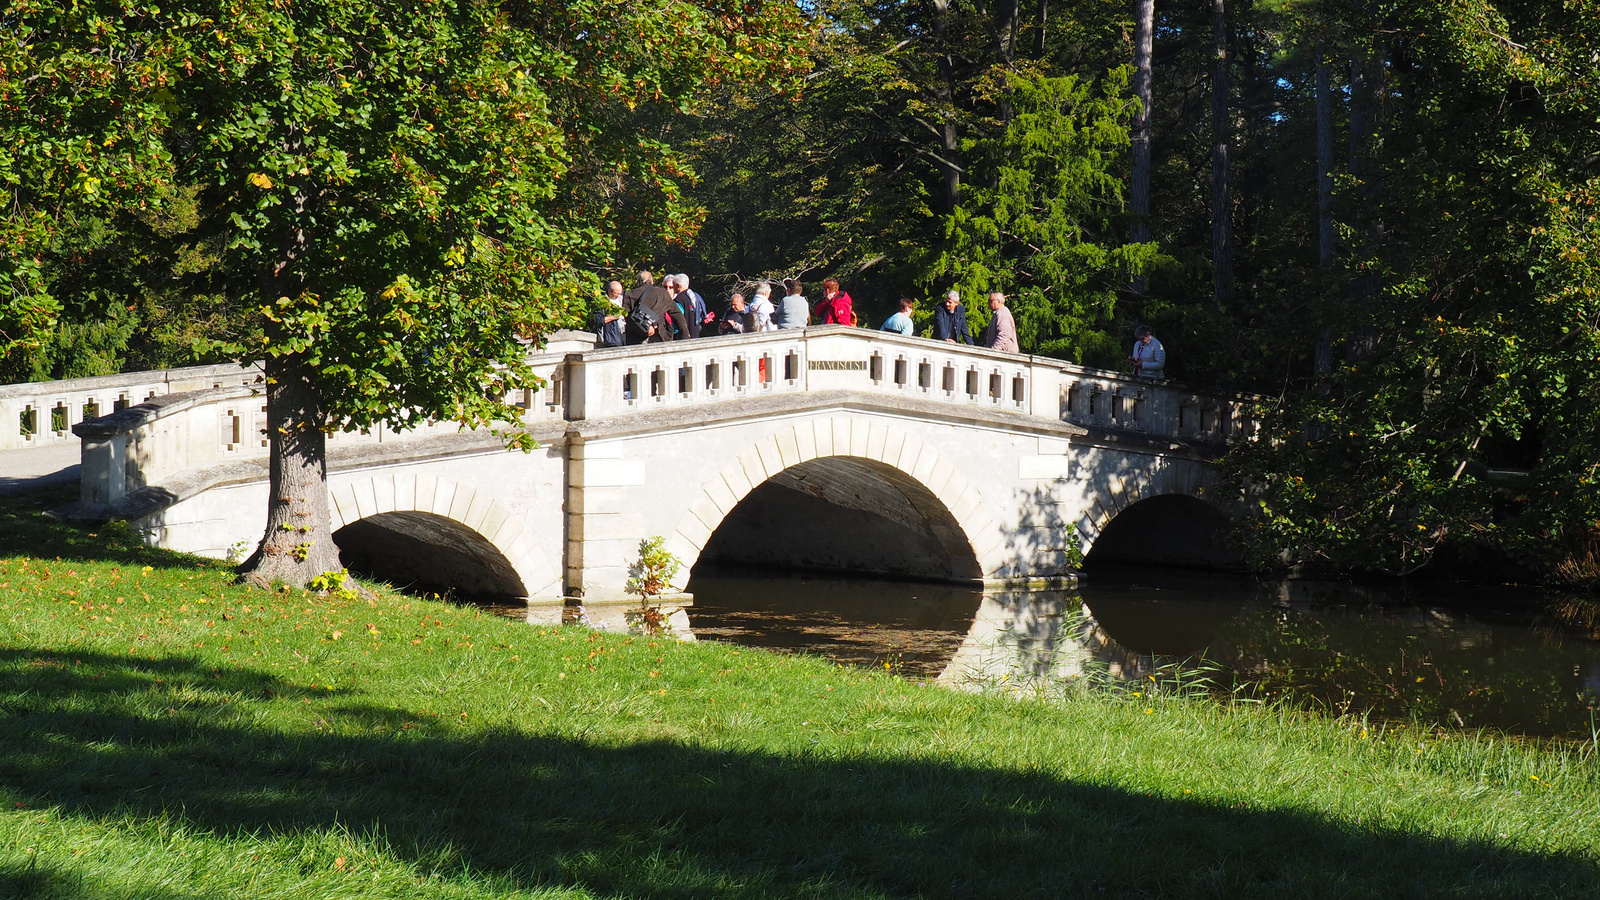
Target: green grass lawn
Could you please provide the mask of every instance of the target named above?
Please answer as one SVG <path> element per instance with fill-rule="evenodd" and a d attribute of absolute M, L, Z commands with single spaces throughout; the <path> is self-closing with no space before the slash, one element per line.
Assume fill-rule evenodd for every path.
<path fill-rule="evenodd" d="M 225 566 L 142 548 L 122 530 L 64 527 L 38 515 L 51 495 L 0 505 L 0 897 L 214 898 L 219 897 L 1479 897 L 1600 895 L 1600 764 L 1589 748 L 1373 730 L 1292 710 L 1122 691 L 1053 702 L 964 694 L 807 658 L 522 624 L 388 592 L 371 601 L 235 588 Z"/>

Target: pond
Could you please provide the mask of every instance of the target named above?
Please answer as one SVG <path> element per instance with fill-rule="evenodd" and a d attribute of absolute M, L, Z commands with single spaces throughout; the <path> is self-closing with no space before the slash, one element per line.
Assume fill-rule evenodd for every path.
<path fill-rule="evenodd" d="M 816 653 L 849 665 L 888 667 L 910 678 L 960 684 L 1062 680 L 1100 673 L 1127 680 L 1182 671 L 1209 676 L 1215 690 L 1300 698 L 1330 711 L 1531 735 L 1591 739 L 1600 701 L 1600 605 L 1592 600 L 1557 597 L 1533 590 L 1443 586 L 1376 587 L 1317 581 L 1265 582 L 1191 572 L 1104 568 L 1095 570 L 1076 592 L 990 592 L 948 585 L 811 577 L 776 577 L 697 569 L 689 587 L 696 600 L 688 615 L 695 637 L 780 650 Z"/>

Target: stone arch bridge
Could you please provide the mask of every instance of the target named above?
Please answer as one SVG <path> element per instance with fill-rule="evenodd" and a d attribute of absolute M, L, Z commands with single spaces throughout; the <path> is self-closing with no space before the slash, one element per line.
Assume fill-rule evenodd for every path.
<path fill-rule="evenodd" d="M 901 576 L 1017 587 L 1067 581 L 1074 549 L 1112 558 L 1215 564 L 1225 557 L 1211 536 L 1228 509 L 1212 503 L 1213 463 L 1228 439 L 1251 432 L 1250 400 L 1053 361 L 840 326 L 596 350 L 587 334 L 561 333 L 531 358 L 548 386 L 515 397 L 540 448 L 530 454 L 505 450 L 495 436 L 440 423 L 400 434 L 383 428 L 331 439 L 329 480 L 336 537 L 349 567 L 405 582 L 528 598 L 533 605 L 620 600 L 640 539 L 661 534 L 688 570 L 702 562 Z M 97 379 L 35 385 L 31 406 L 0 394 L 0 425 L 34 424 L 31 439 L 63 438 L 67 428 L 81 439 L 81 515 L 125 518 L 155 545 L 217 557 L 251 548 L 264 528 L 267 482 L 263 399 L 255 370 L 208 368 L 201 389 L 164 392 L 80 422 L 74 410 L 110 411 L 114 397 L 95 395 Z M 39 426 L 39 410 L 51 410 L 52 430 Z M 0 429 L 0 445 L 20 438 Z"/>

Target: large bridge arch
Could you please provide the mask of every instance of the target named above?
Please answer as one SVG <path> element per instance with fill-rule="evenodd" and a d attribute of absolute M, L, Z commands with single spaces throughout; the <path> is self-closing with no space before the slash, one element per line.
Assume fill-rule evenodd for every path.
<path fill-rule="evenodd" d="M 920 573 L 925 577 L 977 582 L 997 572 L 1003 566 L 1004 540 L 978 488 L 933 446 L 891 420 L 870 421 L 843 416 L 827 416 L 783 424 L 750 446 L 704 483 L 668 540 L 668 548 L 685 564 L 681 576 L 685 580 L 720 527 L 757 488 L 771 483 L 796 480 L 804 472 L 825 477 L 845 472 L 874 476 L 896 492 L 925 519 L 931 535 L 950 556 L 948 571 Z M 895 574 L 917 575 L 909 571 Z"/>
<path fill-rule="evenodd" d="M 560 598 L 560 578 L 522 519 L 483 488 L 430 474 L 392 470 L 340 478 L 330 487 L 330 523 L 335 536 L 356 534 L 368 544 L 381 535 L 360 535 L 360 528 L 381 529 L 389 534 L 399 550 L 430 539 L 456 551 L 456 555 L 481 568 L 478 586 L 499 585 L 484 592 L 531 598 Z"/>

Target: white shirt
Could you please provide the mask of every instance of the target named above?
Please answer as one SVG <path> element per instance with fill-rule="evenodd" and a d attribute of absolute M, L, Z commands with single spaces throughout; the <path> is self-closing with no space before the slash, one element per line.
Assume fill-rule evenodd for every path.
<path fill-rule="evenodd" d="M 749 310 L 753 315 L 755 323 L 754 331 L 772 331 L 777 330 L 777 326 L 772 322 L 774 307 L 769 298 L 758 294 L 753 299 L 749 306 Z"/>

